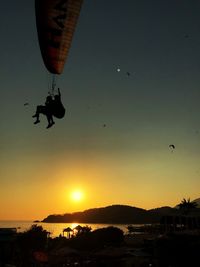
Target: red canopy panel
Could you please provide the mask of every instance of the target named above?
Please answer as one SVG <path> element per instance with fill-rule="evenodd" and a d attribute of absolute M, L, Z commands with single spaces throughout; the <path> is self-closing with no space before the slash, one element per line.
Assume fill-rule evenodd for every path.
<path fill-rule="evenodd" d="M 35 0 L 36 23 L 40 48 L 44 63 L 49 72 L 56 74 L 61 74 L 63 70 L 66 58 L 67 58 L 76 26 L 80 11 L 83 0 Z"/>

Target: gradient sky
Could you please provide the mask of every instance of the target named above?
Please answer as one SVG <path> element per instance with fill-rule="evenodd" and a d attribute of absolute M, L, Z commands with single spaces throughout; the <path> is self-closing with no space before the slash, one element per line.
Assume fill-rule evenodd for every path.
<path fill-rule="evenodd" d="M 125 204 L 148 209 L 166 205 L 174 206 L 181 201 L 183 197 L 194 199 L 200 197 L 200 21 L 199 16 L 200 2 L 196 0 L 169 0 L 165 1 L 155 0 L 85 0 L 83 5 L 70 52 L 63 74 L 59 76 L 57 85 L 61 88 L 63 102 L 67 110 L 64 120 L 56 120 L 56 124 L 50 129 L 46 129 L 46 117 L 41 117 L 41 123 L 34 126 L 32 117 L 36 105 L 44 103 L 51 79 L 43 64 L 38 44 L 33 0 L 19 0 L 2 2 L 0 11 L 1 55 L 0 88 L 1 92 L 0 107 L 0 219 L 42 219 L 50 214 L 71 212 L 115 204 Z M 83 191 L 84 197 L 78 204 L 69 199 L 70 193 L 77 188 Z M 177 147 L 173 152 L 169 149 L 171 143 Z M 23 106 L 26 101 L 29 105 Z M 132 75 L 127 76 L 126 71 Z"/>

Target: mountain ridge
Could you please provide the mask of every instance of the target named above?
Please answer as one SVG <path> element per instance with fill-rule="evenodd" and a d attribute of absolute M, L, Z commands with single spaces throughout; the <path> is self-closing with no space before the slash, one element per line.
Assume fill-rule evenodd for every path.
<path fill-rule="evenodd" d="M 70 223 L 74 222 L 81 223 L 100 223 L 127 224 L 134 223 L 132 224 L 153 223 L 158 223 L 163 215 L 173 214 L 178 211 L 173 208 L 167 206 L 149 210 L 146 210 L 141 208 L 125 205 L 115 204 L 117 205 L 112 205 L 104 207 L 88 209 L 84 211 L 80 212 L 69 213 L 61 214 L 52 214 L 47 216 L 42 222 L 53 223 Z"/>

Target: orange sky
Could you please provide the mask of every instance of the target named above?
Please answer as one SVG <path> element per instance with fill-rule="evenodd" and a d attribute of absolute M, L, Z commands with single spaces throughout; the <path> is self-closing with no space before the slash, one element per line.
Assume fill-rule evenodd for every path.
<path fill-rule="evenodd" d="M 193 170 L 196 163 L 187 155 L 181 156 L 178 150 L 173 153 L 167 150 L 166 152 L 160 151 L 138 156 L 130 155 L 127 151 L 127 159 L 121 158 L 121 155 L 106 158 L 105 154 L 95 158 L 94 156 L 88 161 L 87 157 L 75 155 L 69 159 L 69 155 L 62 156 L 62 160 L 57 160 L 53 159 L 53 164 L 50 164 L 50 159 L 42 159 L 42 154 L 38 160 L 38 165 L 34 166 L 29 158 L 22 160 L 13 160 L 12 168 L 6 167 L 0 170 L 4 177 L 2 185 L 0 189 L 1 200 L 0 219 L 42 219 L 50 214 L 80 211 L 91 208 L 100 207 L 115 204 L 125 204 L 148 209 L 166 205 L 173 206 L 180 202 L 183 197 L 189 197 L 192 199 L 199 197 L 199 183 L 198 176 Z M 82 200 L 76 202 L 71 199 L 71 193 L 76 190 L 80 190 L 83 194 Z M 187 177 L 193 175 L 192 183 Z M 14 182 L 10 183 L 10 176 Z M 183 167 L 187 165 L 187 169 Z"/>
<path fill-rule="evenodd" d="M 12 1 L 12 9 L 9 1 L 2 1 L 0 10 L 1 24 L 1 41 L 0 132 L 0 220 L 12 219 L 41 220 L 50 214 L 66 213 L 115 204 L 124 204 L 147 209 L 168 205 L 173 207 L 184 198 L 199 199 L 200 178 L 200 92 L 199 88 L 200 80 L 199 70 L 200 54 L 200 21 L 199 17 L 200 1 L 176 0 L 162 1 L 134 0 L 114 0 L 84 1 L 69 55 L 62 75 L 56 78 L 56 88 L 60 87 L 62 100 L 66 110 L 66 115 L 62 120 L 55 119 L 55 125 L 50 129 L 46 129 L 47 123 L 46 118 L 41 116 L 41 122 L 35 126 L 32 116 L 35 112 L 36 106 L 44 103 L 52 81 L 52 77 L 44 66 L 38 42 L 35 20 L 34 1 L 20 0 L 20 4 L 16 1 Z M 70 194 L 78 188 L 85 195 L 81 201 L 75 202 L 70 199 Z M 175 144 L 175 151 L 170 149 L 169 144 Z"/>

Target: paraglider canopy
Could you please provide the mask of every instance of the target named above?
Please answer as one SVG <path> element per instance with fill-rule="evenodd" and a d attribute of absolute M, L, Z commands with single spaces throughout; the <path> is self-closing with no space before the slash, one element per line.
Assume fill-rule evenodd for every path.
<path fill-rule="evenodd" d="M 71 45 L 72 39 L 75 29 L 83 0 L 35 0 L 36 23 L 40 48 L 44 63 L 49 72 L 53 74 L 61 74 L 63 70 L 66 59 Z"/>

